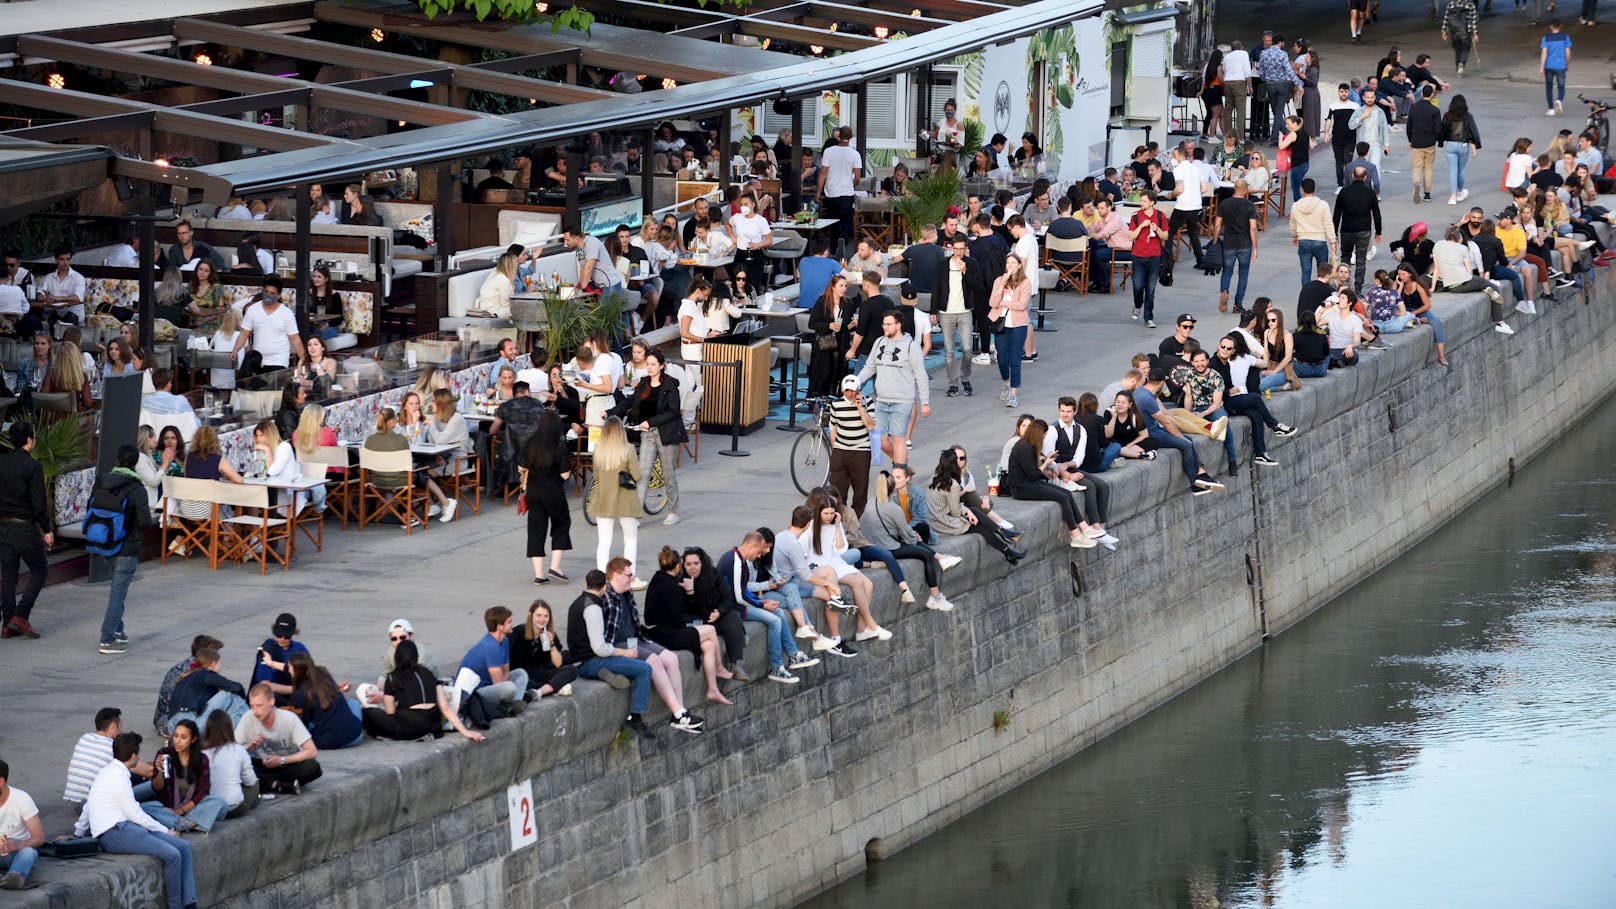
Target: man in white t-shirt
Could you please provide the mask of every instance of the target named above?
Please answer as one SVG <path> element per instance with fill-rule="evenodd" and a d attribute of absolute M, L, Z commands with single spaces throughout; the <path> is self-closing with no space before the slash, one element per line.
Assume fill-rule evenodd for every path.
<path fill-rule="evenodd" d="M 37 849 L 45 842 L 37 806 L 28 794 L 9 785 L 9 765 L 0 759 L 0 872 L 6 872 L 0 879 L 0 890 L 21 890 L 38 855 Z"/>
<path fill-rule="evenodd" d="M 254 303 L 247 305 L 233 350 L 236 354 L 250 341 L 253 349 L 261 356 L 260 371 L 265 372 L 287 368 L 290 364 L 290 356 L 294 349 L 299 363 L 305 358 L 305 351 L 299 333 L 295 315 L 282 301 L 283 284 L 279 278 L 271 276 L 264 279 L 262 292 Z"/>
<path fill-rule="evenodd" d="M 1180 229 L 1186 230 L 1190 239 L 1197 269 L 1206 268 L 1199 236 L 1199 223 L 1203 213 L 1205 195 L 1209 190 L 1202 166 L 1187 155 L 1183 146 L 1172 149 L 1174 188 L 1169 194 L 1174 200 L 1174 210 L 1169 219 L 1169 236 L 1174 238 Z M 1173 271 L 1178 255 L 1176 241 L 1170 240 L 1165 246 L 1162 257 L 1160 282 L 1164 287 L 1172 284 Z"/>
<path fill-rule="evenodd" d="M 855 188 L 862 175 L 862 159 L 858 152 L 851 147 L 852 129 L 846 125 L 838 129 L 836 144 L 827 147 L 822 154 L 816 196 L 825 217 L 838 219 L 837 232 L 842 243 L 850 243 L 852 238 Z"/>
<path fill-rule="evenodd" d="M 0 316 L 20 316 L 26 314 L 29 308 L 27 300 L 21 288 L 11 284 L 0 284 Z"/>
<path fill-rule="evenodd" d="M 294 793 L 323 774 L 317 759 L 317 749 L 310 734 L 296 714 L 275 707 L 274 694 L 267 682 L 260 682 L 251 688 L 248 699 L 250 711 L 238 721 L 235 731 L 236 742 L 248 750 L 262 790 L 266 792 Z"/>

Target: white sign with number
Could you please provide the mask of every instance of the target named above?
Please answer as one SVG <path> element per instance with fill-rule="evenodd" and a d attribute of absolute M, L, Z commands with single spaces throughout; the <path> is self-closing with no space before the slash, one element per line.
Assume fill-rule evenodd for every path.
<path fill-rule="evenodd" d="M 537 843 L 537 833 L 534 813 L 531 780 L 524 780 L 507 788 L 507 795 L 509 810 L 511 841 L 512 852 Z"/>

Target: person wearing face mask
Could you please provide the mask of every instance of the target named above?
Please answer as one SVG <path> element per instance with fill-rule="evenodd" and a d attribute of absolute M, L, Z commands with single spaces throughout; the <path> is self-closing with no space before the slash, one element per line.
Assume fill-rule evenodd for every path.
<path fill-rule="evenodd" d="M 754 294 L 766 287 L 766 260 L 762 251 L 773 244 L 768 219 L 758 213 L 756 198 L 750 193 L 743 193 L 739 199 L 740 205 L 738 214 L 730 218 L 729 227 L 735 238 L 735 270 L 744 270 L 750 278 L 750 286 Z"/>

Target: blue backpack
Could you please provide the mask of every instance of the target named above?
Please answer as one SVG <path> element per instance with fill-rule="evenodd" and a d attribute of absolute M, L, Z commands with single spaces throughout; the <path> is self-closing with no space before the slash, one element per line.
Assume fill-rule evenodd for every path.
<path fill-rule="evenodd" d="M 109 558 L 119 555 L 127 536 L 127 516 L 128 494 L 126 493 L 115 508 L 96 503 L 93 498 L 83 523 L 85 549 L 91 554 Z"/>

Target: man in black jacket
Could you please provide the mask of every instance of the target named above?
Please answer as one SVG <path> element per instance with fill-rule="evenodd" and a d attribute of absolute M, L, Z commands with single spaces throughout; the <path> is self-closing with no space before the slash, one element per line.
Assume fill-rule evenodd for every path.
<path fill-rule="evenodd" d="M 1344 263 L 1350 261 L 1354 264 L 1354 290 L 1363 286 L 1371 236 L 1377 245 L 1381 242 L 1382 228 L 1382 217 L 1377 196 L 1367 182 L 1367 169 L 1358 165 L 1351 172 L 1352 182 L 1337 196 L 1334 212 L 1334 225 L 1340 240 Z"/>
<path fill-rule="evenodd" d="M 13 449 L 0 459 L 0 612 L 4 613 L 0 637 L 41 637 L 29 622 L 30 611 L 44 585 L 48 568 L 45 550 L 54 543 L 50 515 L 47 511 L 43 467 L 32 455 L 35 439 L 32 427 L 25 422 L 16 422 L 8 430 Z M 29 579 L 20 601 L 15 598 L 20 562 L 28 567 Z"/>
<path fill-rule="evenodd" d="M 117 449 L 117 468 L 98 478 L 91 500 L 92 507 L 121 510 L 124 516 L 124 537 L 116 555 L 108 557 L 112 570 L 108 603 L 101 627 L 99 652 L 105 654 L 120 654 L 126 652 L 127 646 L 123 617 L 128 590 L 133 581 L 139 560 L 143 531 L 153 525 L 144 486 L 135 470 L 140 455 L 135 446 L 126 444 Z"/>
<path fill-rule="evenodd" d="M 633 441 L 638 441 L 639 461 L 638 496 L 644 501 L 654 464 L 660 458 L 668 513 L 663 522 L 667 525 L 678 524 L 678 491 L 674 460 L 680 446 L 689 439 L 683 420 L 679 383 L 673 376 L 665 374 L 666 360 L 661 351 L 651 350 L 646 355 L 647 375 L 628 396 L 620 400 L 611 412 L 621 418 Z"/>
<path fill-rule="evenodd" d="M 1433 164 L 1441 131 L 1441 113 L 1435 103 L 1436 86 L 1427 82 L 1418 89 L 1419 96 L 1410 108 L 1407 117 L 1406 135 L 1410 149 L 1411 169 L 1413 184 L 1413 201 L 1417 204 L 1423 200 L 1428 202 L 1431 198 L 1430 190 L 1433 182 Z"/>
<path fill-rule="evenodd" d="M 967 289 L 978 337 L 977 354 L 973 361 L 978 365 L 991 364 L 992 335 L 987 316 L 990 309 L 989 293 L 994 282 L 1003 274 L 1009 247 L 993 229 L 992 217 L 981 213 L 969 227 L 974 237 L 969 244 L 969 258 L 980 264 L 980 284 Z"/>
<path fill-rule="evenodd" d="M 956 397 L 962 380 L 967 397 L 973 393 L 971 382 L 971 338 L 974 319 L 973 302 L 977 289 L 983 286 L 981 262 L 967 254 L 968 244 L 963 236 L 955 236 L 949 247 L 950 256 L 938 265 L 934 279 L 932 298 L 932 313 L 936 314 L 943 339 L 948 384 L 947 397 Z"/>

